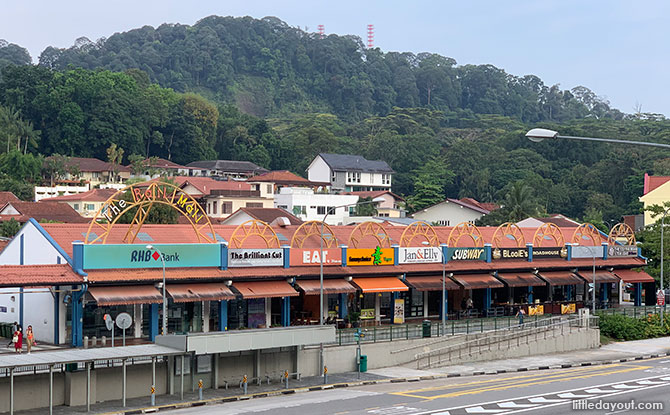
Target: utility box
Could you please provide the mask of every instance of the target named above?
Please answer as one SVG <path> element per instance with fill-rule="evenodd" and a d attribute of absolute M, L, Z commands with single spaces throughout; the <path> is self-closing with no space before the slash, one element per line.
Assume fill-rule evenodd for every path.
<path fill-rule="evenodd" d="M 360 368 L 360 372 L 367 372 L 367 355 L 361 355 L 360 358 L 360 364 L 359 362 Z"/>
<path fill-rule="evenodd" d="M 426 338 L 431 337 L 431 321 L 429 320 L 424 320 L 422 324 L 422 337 Z"/>

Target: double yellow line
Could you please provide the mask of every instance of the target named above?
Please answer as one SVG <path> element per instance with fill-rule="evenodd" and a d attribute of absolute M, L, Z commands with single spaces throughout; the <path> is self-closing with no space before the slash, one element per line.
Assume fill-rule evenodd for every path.
<path fill-rule="evenodd" d="M 508 377 L 501 379 L 493 379 L 469 382 L 457 384 L 426 388 L 391 393 L 391 394 L 427 400 L 477 394 L 492 391 L 504 390 L 580 379 L 584 379 L 599 376 L 605 376 L 620 373 L 643 370 L 651 368 L 651 366 L 634 366 L 618 364 L 609 365 L 582 367 L 574 369 L 568 369 L 564 370 L 559 373 L 549 374 L 542 372 L 530 375 L 523 375 Z M 426 394 L 427 392 L 446 391 L 456 389 L 465 389 L 446 393 L 434 395 Z"/>

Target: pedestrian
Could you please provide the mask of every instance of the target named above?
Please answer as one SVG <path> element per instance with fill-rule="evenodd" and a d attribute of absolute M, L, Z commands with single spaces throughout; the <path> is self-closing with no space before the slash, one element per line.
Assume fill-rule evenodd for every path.
<path fill-rule="evenodd" d="M 523 308 L 521 307 L 519 307 L 516 315 L 519 319 L 519 326 L 522 326 L 524 323 L 524 318 L 525 312 Z"/>
<path fill-rule="evenodd" d="M 12 340 L 14 344 L 15 351 L 20 354 L 22 351 L 23 334 L 20 326 L 18 326 L 17 330 L 14 332 Z"/>
<path fill-rule="evenodd" d="M 473 302 L 472 298 L 468 297 L 466 301 L 466 308 L 468 309 L 472 309 L 473 307 Z"/>
<path fill-rule="evenodd" d="M 31 325 L 29 325 L 26 332 L 27 353 L 30 354 L 32 346 L 36 345 L 36 343 L 34 339 L 34 335 L 33 330 Z"/>
<path fill-rule="evenodd" d="M 13 343 L 13 334 L 17 331 L 19 326 L 18 324 L 19 323 L 15 321 L 12 326 L 12 337 L 11 337 L 9 342 L 7 345 L 7 347 L 10 347 Z"/>

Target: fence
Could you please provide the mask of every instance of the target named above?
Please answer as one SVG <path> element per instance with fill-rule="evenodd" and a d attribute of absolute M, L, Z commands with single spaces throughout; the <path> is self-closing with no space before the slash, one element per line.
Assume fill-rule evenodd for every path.
<path fill-rule="evenodd" d="M 456 356 L 460 359 L 465 355 L 470 357 L 475 353 L 480 354 L 484 351 L 492 351 L 492 346 L 497 345 L 497 350 L 501 350 L 505 346 L 509 348 L 515 345 L 526 344 L 533 340 L 537 341 L 541 336 L 545 339 L 559 335 L 569 334 L 576 330 L 580 330 L 584 328 L 598 328 L 598 317 L 591 316 L 587 318 L 573 316 L 571 317 L 553 317 L 497 330 L 479 338 L 445 346 L 421 353 L 416 354 L 414 359 L 417 363 L 417 369 L 424 369 L 451 361 Z"/>
<path fill-rule="evenodd" d="M 637 318 L 645 317 L 651 314 L 660 314 L 661 309 L 665 309 L 663 313 L 667 313 L 669 310 L 664 307 L 656 306 L 639 306 L 635 307 L 629 306 L 622 307 L 609 309 L 596 310 L 598 315 L 620 315 Z"/>

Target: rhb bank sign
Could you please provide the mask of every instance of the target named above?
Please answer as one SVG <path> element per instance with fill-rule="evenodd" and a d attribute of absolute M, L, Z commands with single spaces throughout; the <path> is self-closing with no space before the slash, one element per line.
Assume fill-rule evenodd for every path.
<path fill-rule="evenodd" d="M 154 244 L 155 249 L 147 249 L 146 245 L 136 244 L 113 244 L 83 245 L 83 269 L 146 268 L 162 268 L 164 263 L 166 268 L 185 267 L 219 267 L 221 263 L 221 244 L 209 243 L 211 244 Z"/>

